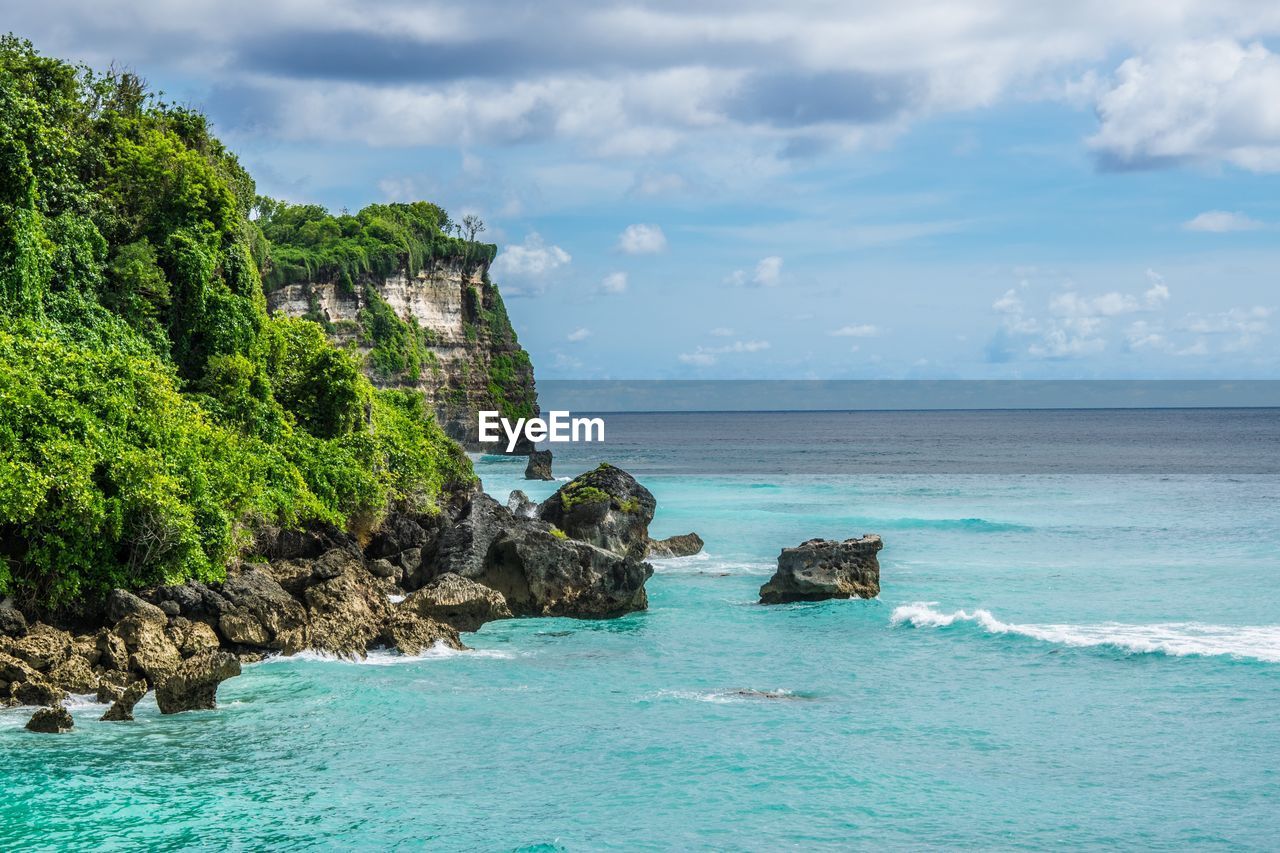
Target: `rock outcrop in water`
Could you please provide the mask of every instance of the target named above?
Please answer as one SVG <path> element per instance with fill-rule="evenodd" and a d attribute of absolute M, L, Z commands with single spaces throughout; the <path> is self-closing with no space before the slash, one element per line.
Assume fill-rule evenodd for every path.
<path fill-rule="evenodd" d="M 760 603 L 769 604 L 803 601 L 814 601 L 838 598 L 873 598 L 879 594 L 879 567 L 877 555 L 883 546 L 880 536 L 873 534 L 842 541 L 815 539 L 809 540 L 796 547 L 784 549 L 779 556 L 777 573 L 760 589 Z"/>
<path fill-rule="evenodd" d="M 552 452 L 548 450 L 534 450 L 529 455 L 524 475 L 524 479 L 548 481 L 555 480 L 552 471 Z"/>
<path fill-rule="evenodd" d="M 648 607 L 644 585 L 653 568 L 639 558 L 644 552 L 619 554 L 577 539 L 546 520 L 518 517 L 486 495 L 475 496 L 456 524 L 443 533 L 434 562 L 436 576 L 451 572 L 500 592 L 515 615 L 594 617 L 612 616 Z"/>
<path fill-rule="evenodd" d="M 656 504 L 654 496 L 628 473 L 606 462 L 596 468 L 576 477 L 541 504 L 538 511 L 539 518 L 563 531 L 568 537 L 586 542 L 613 553 L 643 559 L 649 545 L 648 526 L 654 515 Z"/>
<path fill-rule="evenodd" d="M 67 731 L 73 728 L 74 722 L 69 712 L 61 706 L 42 708 L 35 712 L 25 727 L 30 731 L 41 733 L 59 733 Z"/>
<path fill-rule="evenodd" d="M 677 535 L 660 540 L 649 539 L 648 544 L 648 556 L 652 558 L 666 558 L 691 556 L 701 552 L 705 543 L 697 533 L 692 532 L 687 534 Z"/>

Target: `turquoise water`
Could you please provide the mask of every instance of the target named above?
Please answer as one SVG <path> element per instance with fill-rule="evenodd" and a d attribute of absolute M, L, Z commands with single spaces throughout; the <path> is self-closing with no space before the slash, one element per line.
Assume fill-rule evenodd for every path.
<path fill-rule="evenodd" d="M 0 711 L 0 849 L 177 848 L 556 849 L 1086 847 L 1274 848 L 1280 823 L 1280 421 L 1276 412 L 1014 413 L 608 416 L 609 444 L 557 450 L 557 474 L 571 475 L 605 458 L 634 472 L 658 496 L 657 537 L 696 529 L 708 542 L 705 555 L 656 563 L 649 611 L 612 621 L 516 620 L 489 624 L 466 640 L 476 651 L 406 659 L 380 653 L 362 665 L 308 658 L 267 661 L 222 685 L 220 710 L 162 718 L 148 696 L 135 724 L 95 724 L 101 707 L 76 707 L 77 728 L 67 736 L 33 736 L 20 729 L 29 713 Z M 878 531 L 885 539 L 880 599 L 762 607 L 754 602 L 780 548 L 813 536 L 849 536 Z M 544 498 L 557 484 L 526 484 L 519 461 L 486 456 L 476 464 L 490 493 L 503 498 L 514 487 Z M 738 691 L 777 691 L 778 699 Z"/>

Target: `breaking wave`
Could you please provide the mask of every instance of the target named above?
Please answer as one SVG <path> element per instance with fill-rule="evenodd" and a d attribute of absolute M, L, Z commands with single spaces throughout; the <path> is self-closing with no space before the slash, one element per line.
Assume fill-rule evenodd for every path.
<path fill-rule="evenodd" d="M 1111 622 L 1094 624 L 1020 624 L 1003 622 L 986 609 L 943 611 L 934 608 L 935 602 L 918 602 L 896 607 L 890 618 L 891 626 L 907 625 L 918 628 L 947 628 L 959 625 L 973 626 L 989 634 L 1022 636 L 1039 641 L 1073 648 L 1108 647 L 1128 653 L 1157 654 L 1172 656 L 1224 656 L 1280 664 L 1280 626 L 1226 626 L 1189 622 L 1136 625 Z"/>
<path fill-rule="evenodd" d="M 383 649 L 376 649 L 369 651 L 364 659 L 344 657 L 328 653 L 311 650 L 302 651 L 290 656 L 275 655 L 264 659 L 260 664 L 284 663 L 295 661 L 323 662 L 370 666 L 392 666 L 415 663 L 420 661 L 459 658 L 511 659 L 517 656 L 514 652 L 488 649 L 470 649 L 461 651 L 448 647 L 438 640 L 436 644 L 416 655 L 405 655 L 393 650 Z"/>

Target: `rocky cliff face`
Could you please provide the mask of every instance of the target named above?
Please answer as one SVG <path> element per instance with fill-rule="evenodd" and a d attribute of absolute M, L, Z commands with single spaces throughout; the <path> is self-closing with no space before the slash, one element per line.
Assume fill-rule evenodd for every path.
<path fill-rule="evenodd" d="M 338 280 L 317 280 L 290 284 L 266 294 L 270 310 L 319 321 L 339 344 L 354 346 L 363 357 L 367 374 L 378 387 L 405 387 L 422 391 L 447 433 L 471 450 L 498 448 L 477 443 L 477 410 L 499 410 L 508 418 L 533 416 L 538 410 L 533 371 L 528 355 L 520 346 L 496 286 L 487 278 L 488 262 L 438 258 L 413 276 L 404 268 L 389 276 L 366 276 L 345 288 Z M 533 448 L 517 448 L 517 452 L 528 452 Z"/>

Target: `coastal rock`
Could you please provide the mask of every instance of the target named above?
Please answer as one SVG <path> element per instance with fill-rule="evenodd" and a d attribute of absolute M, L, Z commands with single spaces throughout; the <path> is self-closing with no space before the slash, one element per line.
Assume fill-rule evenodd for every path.
<path fill-rule="evenodd" d="M 873 598 L 879 594 L 879 567 L 877 555 L 883 546 L 880 536 L 873 534 L 842 541 L 815 539 L 809 540 L 796 547 L 784 549 L 779 556 L 777 573 L 760 589 L 761 603 L 768 604 L 856 597 Z"/>
<path fill-rule="evenodd" d="M 172 602 L 178 606 L 180 615 L 195 621 L 200 621 L 212 626 L 216 626 L 224 612 L 231 608 L 231 604 L 220 594 L 203 583 L 192 581 L 182 585 L 158 587 L 152 594 L 157 603 Z"/>
<path fill-rule="evenodd" d="M 170 714 L 193 710 L 212 709 L 216 707 L 216 693 L 218 685 L 228 678 L 241 675 L 241 664 L 235 656 L 226 651 L 209 649 L 201 652 L 181 663 L 174 673 L 156 687 L 156 700 L 162 714 Z"/>
<path fill-rule="evenodd" d="M 219 632 L 231 643 L 275 650 L 291 654 L 306 647 L 307 614 L 302 605 L 286 591 L 267 571 L 255 567 L 242 570 L 228 578 L 221 588 L 221 594 L 231 603 L 232 608 L 222 613 L 218 623 Z"/>
<path fill-rule="evenodd" d="M 317 557 L 332 546 L 331 538 L 326 530 L 292 530 L 264 524 L 254 530 L 253 552 L 270 561 L 286 559 L 311 559 Z"/>
<path fill-rule="evenodd" d="M 441 574 L 452 572 L 467 577 L 483 570 L 485 559 L 494 540 L 513 524 L 514 516 L 487 494 L 479 493 L 474 496 L 462 511 L 457 522 L 446 529 L 441 536 L 435 559 L 430 567 L 424 558 L 423 569 L 430 568 L 431 576 L 422 578 L 424 583 Z"/>
<path fill-rule="evenodd" d="M 131 683 L 119 691 L 111 706 L 100 719 L 104 721 L 133 721 L 133 707 L 144 697 L 148 690 L 148 684 L 143 680 L 138 680 Z"/>
<path fill-rule="evenodd" d="M 512 611 L 518 615 L 568 616 L 583 618 L 609 617 L 647 608 L 647 596 L 644 585 L 653 572 L 652 566 L 629 556 L 622 556 L 586 542 L 559 538 L 543 525 L 535 526 L 512 531 L 495 542 L 483 572 L 476 580 L 502 593 Z"/>
<path fill-rule="evenodd" d="M 660 540 L 650 539 L 648 543 L 648 556 L 654 558 L 667 558 L 689 556 L 700 553 L 704 546 L 704 542 L 698 534 L 692 532 L 687 534 L 673 536 Z"/>
<path fill-rule="evenodd" d="M 113 589 L 107 598 L 107 614 L 110 621 L 116 623 L 129 616 L 136 615 L 147 620 L 163 622 L 167 619 L 168 614 L 158 606 L 151 604 L 123 589 Z"/>
<path fill-rule="evenodd" d="M 376 642 L 391 612 L 391 606 L 378 580 L 357 560 L 352 559 L 345 564 L 339 574 L 307 589 L 304 596 L 310 621 L 309 647 L 343 656 L 362 657 L 368 648 Z"/>
<path fill-rule="evenodd" d="M 487 495 L 477 494 L 456 524 L 444 532 L 436 560 L 429 566 L 433 573 L 426 581 L 450 572 L 500 592 L 515 615 L 555 615 L 581 617 L 605 617 L 642 609 L 648 606 L 643 584 L 652 573 L 652 567 L 638 559 L 634 550 L 626 556 L 572 539 L 542 520 L 518 518 Z"/>
<path fill-rule="evenodd" d="M 67 695 L 65 691 L 51 684 L 38 674 L 27 680 L 10 684 L 10 696 L 14 704 L 31 706 L 50 705 L 56 705 L 66 699 Z"/>
<path fill-rule="evenodd" d="M 524 475 L 524 479 L 533 480 L 550 481 L 555 479 L 552 472 L 552 452 L 548 450 L 534 450 L 529 455 Z"/>
<path fill-rule="evenodd" d="M 119 621 L 112 631 L 124 644 L 128 651 L 128 669 L 143 676 L 153 685 L 165 679 L 174 671 L 181 659 L 178 649 L 170 640 L 165 630 L 166 623 L 136 612 Z"/>
<path fill-rule="evenodd" d="M 176 617 L 171 622 L 167 630 L 168 636 L 183 657 L 188 657 L 205 649 L 220 647 L 220 641 L 215 631 L 205 623 L 188 620 L 182 617 Z"/>
<path fill-rule="evenodd" d="M 107 670 L 125 671 L 129 668 L 129 651 L 123 640 L 118 635 L 104 628 L 96 635 L 96 645 L 99 655 L 99 663 Z"/>
<path fill-rule="evenodd" d="M 537 516 L 538 505 L 532 501 L 524 491 L 520 490 L 513 490 L 509 495 L 506 506 L 509 511 L 516 517 L 529 518 L 533 518 Z"/>
<path fill-rule="evenodd" d="M 607 463 L 603 463 L 595 469 L 580 475 L 559 489 L 539 507 L 539 518 L 557 527 L 571 538 L 592 544 L 621 556 L 630 555 L 641 560 L 649 544 L 648 525 L 652 520 L 656 505 L 653 495 L 626 472 Z"/>
<path fill-rule="evenodd" d="M 400 513 L 391 513 L 386 518 L 371 539 L 365 550 L 365 555 L 374 559 L 390 557 L 411 548 L 423 548 L 433 538 L 437 525 L 430 522 L 431 532 L 421 523 L 421 519 Z"/>
<path fill-rule="evenodd" d="M 83 658 L 73 655 L 50 672 L 48 678 L 48 682 L 69 693 L 84 694 L 93 694 L 97 692 L 100 678 Z"/>
<path fill-rule="evenodd" d="M 396 607 L 398 611 L 412 612 L 420 617 L 443 622 L 460 631 L 477 631 L 485 622 L 512 617 L 512 613 L 503 596 L 493 589 L 453 573 L 446 573 L 410 595 Z"/>
<path fill-rule="evenodd" d="M 133 676 L 127 673 L 113 670 L 108 670 L 101 673 L 95 699 L 100 704 L 109 704 L 119 699 L 123 694 L 125 689 L 136 680 Z"/>
<path fill-rule="evenodd" d="M 399 575 L 400 569 L 389 560 L 380 558 L 369 562 L 368 567 L 368 571 L 376 577 L 384 579 L 391 579 Z"/>
<path fill-rule="evenodd" d="M 71 730 L 75 723 L 66 708 L 60 706 L 42 708 L 35 713 L 26 725 L 27 730 L 39 733 L 60 733 Z"/>
<path fill-rule="evenodd" d="M 0 647 L 5 652 L 24 661 L 37 671 L 49 671 L 64 661 L 72 654 L 72 636 L 68 632 L 57 629 L 42 623 L 35 623 L 22 637 L 8 641 Z"/>
<path fill-rule="evenodd" d="M 26 634 L 28 628 L 26 620 L 22 612 L 13 605 L 12 600 L 7 598 L 0 602 L 0 636 L 15 637 L 20 637 Z"/>
<path fill-rule="evenodd" d="M 451 626 L 432 619 L 422 617 L 411 611 L 397 608 L 384 624 L 380 638 L 384 644 L 410 656 L 417 655 L 439 643 L 456 650 L 465 649 L 456 630 Z"/>

